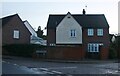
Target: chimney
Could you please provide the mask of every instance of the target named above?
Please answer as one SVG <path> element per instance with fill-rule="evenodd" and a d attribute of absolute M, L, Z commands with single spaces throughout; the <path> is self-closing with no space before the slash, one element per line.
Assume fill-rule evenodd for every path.
<path fill-rule="evenodd" d="M 83 15 L 87 14 L 86 13 L 85 9 L 83 9 Z"/>

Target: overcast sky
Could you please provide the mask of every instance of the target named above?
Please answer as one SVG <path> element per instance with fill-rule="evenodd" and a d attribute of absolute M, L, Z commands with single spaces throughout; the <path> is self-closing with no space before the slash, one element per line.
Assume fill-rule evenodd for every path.
<path fill-rule="evenodd" d="M 107 20 L 110 27 L 110 33 L 114 33 L 114 34 L 118 33 L 118 1 L 120 0 L 48 0 L 50 1 L 46 0 L 25 0 L 27 1 L 21 0 L 5 0 L 0 3 L 1 4 L 2 4 L 0 8 L 3 8 L 1 9 L 3 10 L 0 9 L 1 12 L 2 10 L 2 14 L 1 13 L 0 18 L 11 15 L 18 13 L 18 14 L 21 18 L 24 22 L 24 20 L 28 20 L 28 21 L 36 31 L 39 25 L 40 26 L 41 26 L 43 30 L 44 28 L 45 27 L 46 27 L 49 15 L 50 14 L 67 14 L 68 10 L 71 14 L 82 14 L 82 10 L 85 9 L 86 9 L 86 14 L 105 14 L 105 16 Z M 43 34 L 46 34 L 46 31 L 44 31 L 45 33 Z M 87 6 L 87 8 L 84 7 Z"/>

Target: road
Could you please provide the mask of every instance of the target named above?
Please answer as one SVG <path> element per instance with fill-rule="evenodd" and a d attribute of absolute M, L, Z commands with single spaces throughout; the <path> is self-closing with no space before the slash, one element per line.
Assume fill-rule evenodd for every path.
<path fill-rule="evenodd" d="M 13 64 L 16 65 L 28 67 L 26 68 L 29 69 L 37 73 L 42 74 L 69 74 L 67 75 L 72 74 L 118 74 L 118 63 L 99 63 L 101 64 L 95 63 L 92 64 L 88 63 L 85 64 L 81 63 L 83 64 L 79 63 L 65 63 L 51 62 L 47 62 L 39 60 L 29 59 L 3 59 L 3 73 L 7 73 L 7 71 L 4 71 L 4 69 L 9 70 L 13 67 L 8 67 L 11 65 L 6 66 L 6 62 L 7 63 Z M 31 73 L 33 73 L 32 71 Z"/>
<path fill-rule="evenodd" d="M 31 69 L 26 67 L 27 66 L 20 66 L 16 64 L 14 64 L 7 62 L 3 61 L 2 64 L 2 74 L 44 74 L 44 73 L 39 71 L 35 71 Z"/>

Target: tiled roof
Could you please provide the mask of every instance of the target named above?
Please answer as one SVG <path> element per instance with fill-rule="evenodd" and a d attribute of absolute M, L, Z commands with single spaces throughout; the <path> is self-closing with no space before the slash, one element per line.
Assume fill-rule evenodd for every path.
<path fill-rule="evenodd" d="M 12 15 L 2 18 L 2 26 L 4 26 L 8 21 L 9 23 L 9 19 L 10 21 L 14 16 L 18 16 L 18 14 L 13 14 L 15 15 Z"/>
<path fill-rule="evenodd" d="M 88 14 L 84 15 L 80 14 L 71 14 L 78 23 L 84 28 L 106 28 L 107 27 L 108 29 L 109 26 L 107 21 L 104 15 L 105 14 Z M 65 14 L 61 15 L 63 14 L 59 15 L 49 15 L 48 23 L 47 24 L 47 28 L 56 28 L 57 26 L 62 20 L 66 15 Z"/>

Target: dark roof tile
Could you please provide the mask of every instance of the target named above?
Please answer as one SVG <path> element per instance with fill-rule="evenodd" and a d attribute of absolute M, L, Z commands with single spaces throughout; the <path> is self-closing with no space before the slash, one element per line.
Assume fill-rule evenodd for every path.
<path fill-rule="evenodd" d="M 4 26 L 8 21 L 9 23 L 9 19 L 10 21 L 14 16 L 18 16 L 18 14 L 13 14 L 15 15 L 12 15 L 2 18 L 2 26 Z"/>
<path fill-rule="evenodd" d="M 109 28 L 109 26 L 105 17 L 104 14 L 89 14 L 85 15 L 79 14 L 71 14 L 78 23 L 84 28 L 107 28 L 105 27 Z M 62 15 L 49 15 L 48 23 L 47 24 L 47 28 L 56 28 L 57 26 L 62 20 L 66 15 L 64 14 L 65 15 L 60 14 Z"/>

